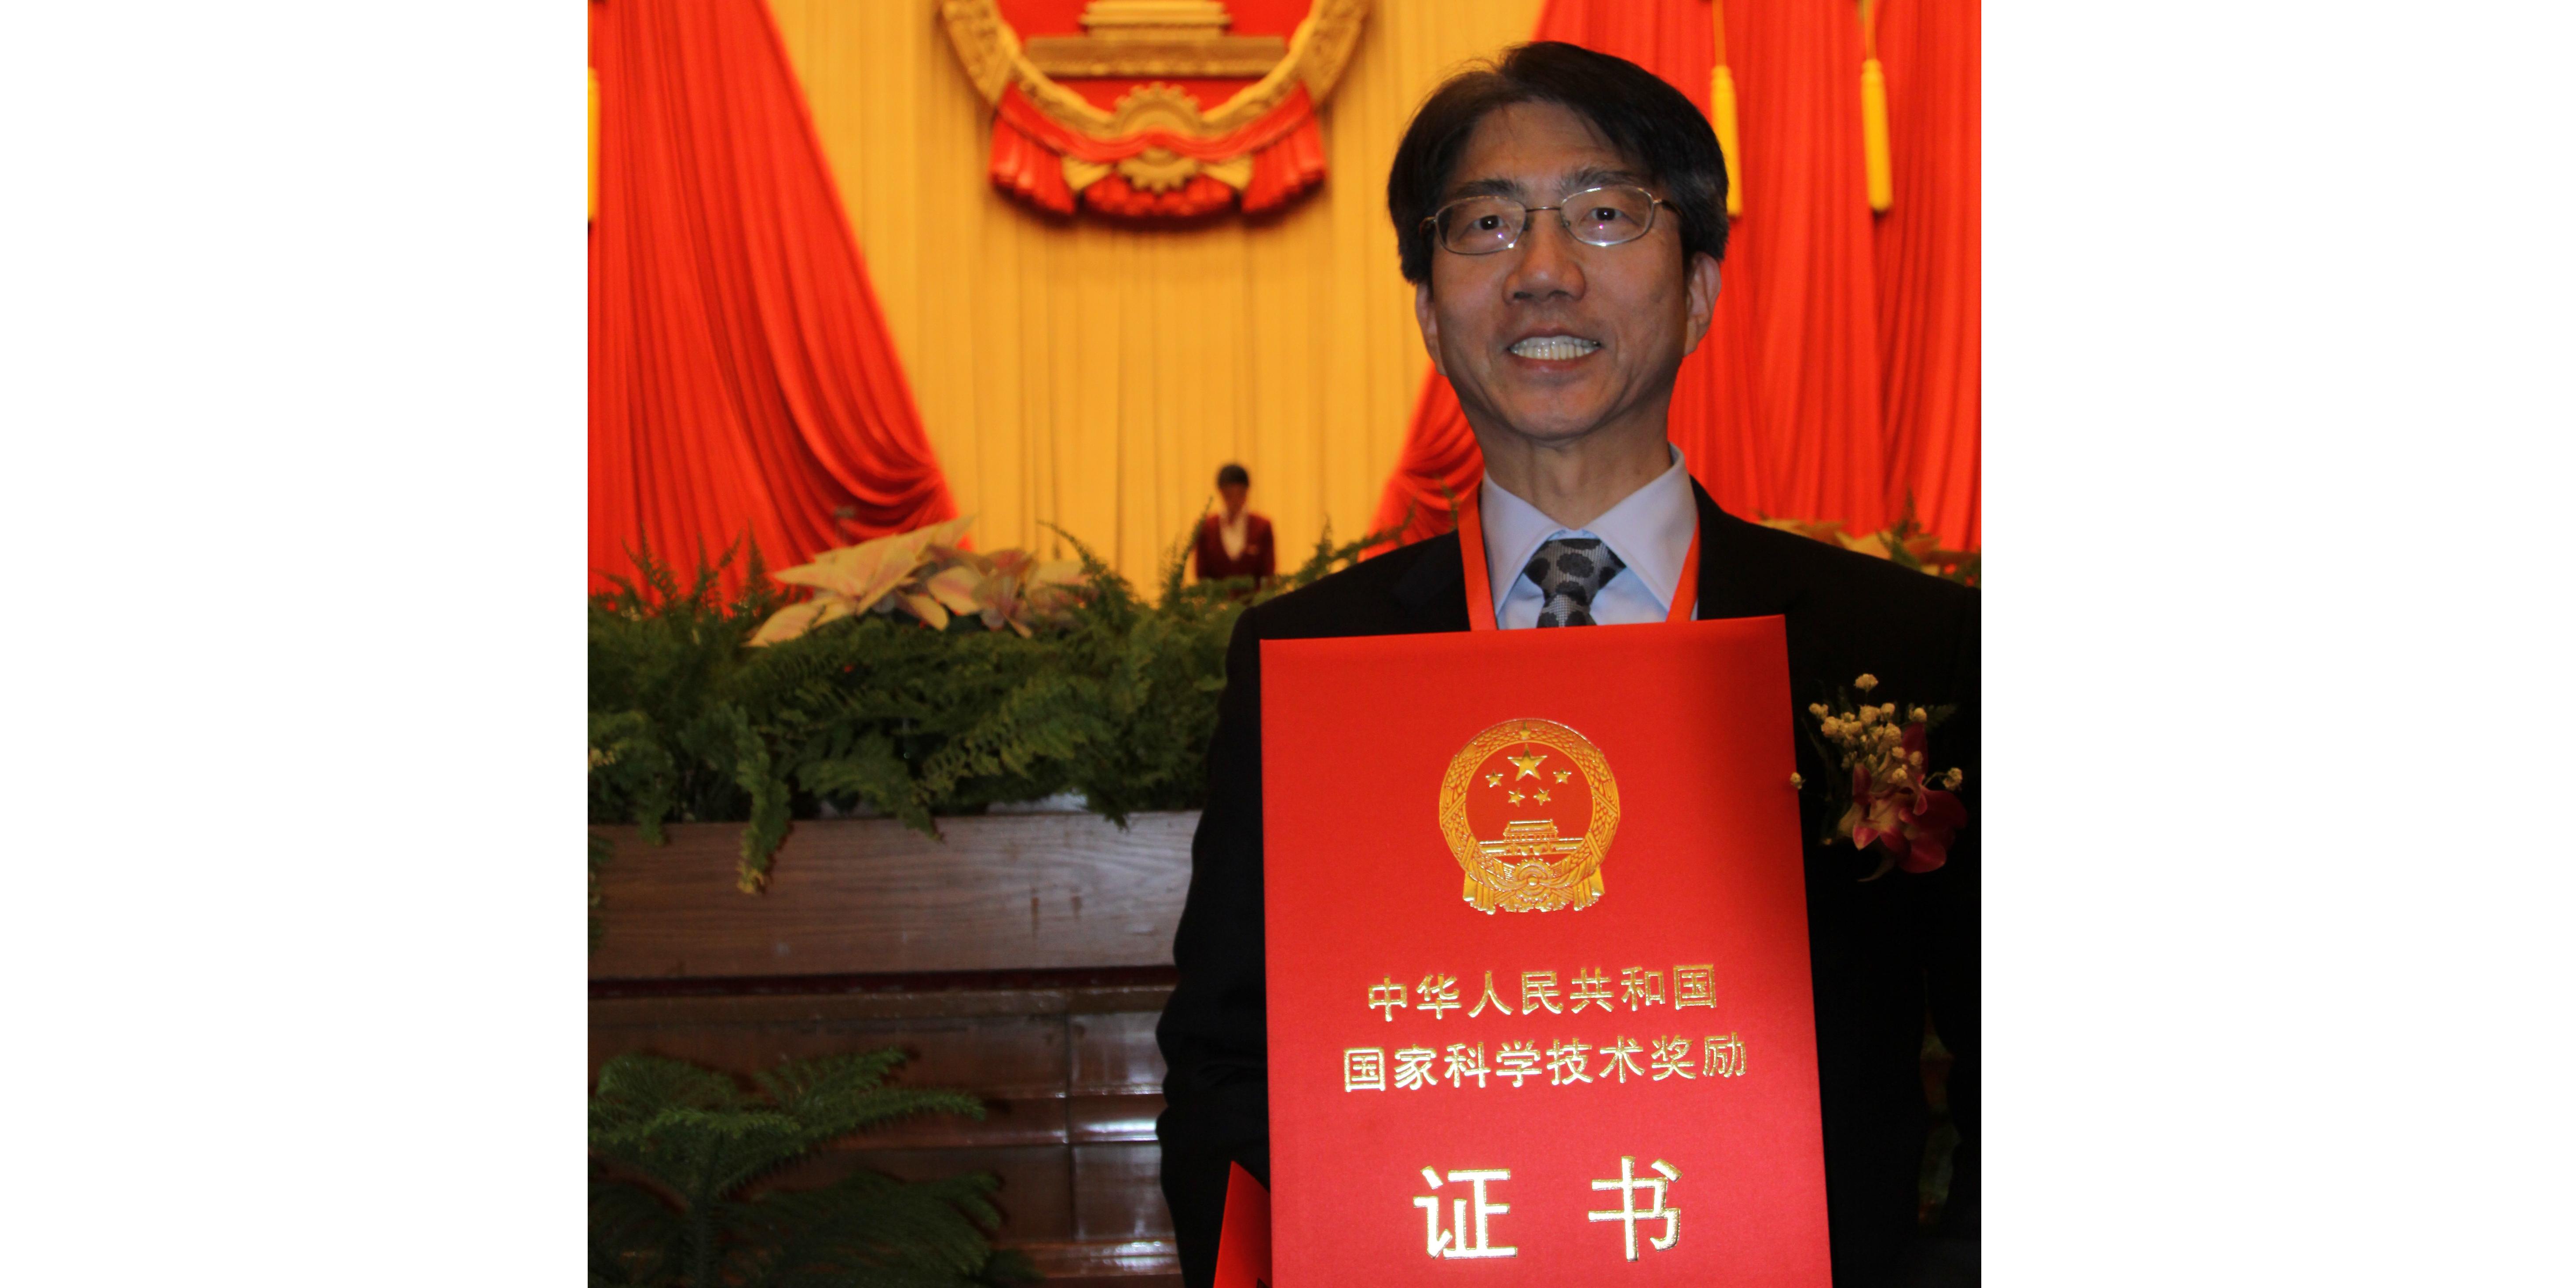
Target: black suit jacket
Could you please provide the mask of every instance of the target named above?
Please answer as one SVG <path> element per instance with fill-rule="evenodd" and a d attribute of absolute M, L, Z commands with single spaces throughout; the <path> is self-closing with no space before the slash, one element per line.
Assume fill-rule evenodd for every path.
<path fill-rule="evenodd" d="M 1784 615 L 1793 699 L 1801 709 L 1866 671 L 1881 680 L 1878 697 L 1928 705 L 1956 701 L 1961 710 L 1931 735 L 1932 766 L 1968 770 L 1961 794 L 1971 813 L 1941 870 L 1859 881 L 1874 865 L 1845 844 L 1820 845 L 1832 768 L 1801 738 L 1807 889 L 1829 1216 L 1836 1286 L 1973 1280 L 1973 1240 L 1977 1200 L 1979 603 L 1975 590 L 1727 515 L 1694 483 L 1701 528 L 1699 618 Z M 1180 979 L 1157 1030 L 1168 1068 L 1161 1118 L 1162 1184 L 1176 1225 L 1185 1284 L 1211 1284 L 1229 1160 L 1268 1182 L 1259 641 L 1468 630 L 1466 586 L 1455 534 L 1395 550 L 1245 612 L 1229 644 L 1228 681 L 1209 755 L 1210 797 L 1193 845 L 1193 877 L 1174 949 Z M 1927 1005 L 1955 1062 L 1949 1080 L 1951 1111 L 1962 1135 L 1942 1241 L 1917 1236 L 1918 1183 L 1929 1119 L 1919 1064 Z M 1969 1266 L 1965 1280 L 1927 1266 Z"/>

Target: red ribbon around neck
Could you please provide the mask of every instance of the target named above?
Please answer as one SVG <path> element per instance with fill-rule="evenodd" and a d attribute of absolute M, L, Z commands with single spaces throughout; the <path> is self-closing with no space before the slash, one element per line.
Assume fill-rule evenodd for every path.
<path fill-rule="evenodd" d="M 1499 629 L 1482 535 L 1479 502 L 1480 486 L 1469 494 L 1459 510 L 1458 527 L 1468 595 L 1471 630 Z M 1695 611 L 1700 549 L 1700 535 L 1695 515 L 1692 539 L 1677 583 L 1671 592 L 1667 623 L 1690 622 Z"/>

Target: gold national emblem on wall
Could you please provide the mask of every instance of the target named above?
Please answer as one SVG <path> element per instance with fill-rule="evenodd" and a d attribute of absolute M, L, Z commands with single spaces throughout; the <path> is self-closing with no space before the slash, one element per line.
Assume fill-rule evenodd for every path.
<path fill-rule="evenodd" d="M 1617 786 L 1603 753 L 1574 729 L 1545 719 L 1521 718 L 1501 722 L 1481 732 L 1454 756 L 1439 792 L 1439 827 L 1464 873 L 1463 899 L 1480 912 L 1580 910 L 1604 894 L 1602 864 L 1621 817 Z"/>
<path fill-rule="evenodd" d="M 1184 219 L 1237 207 L 1250 214 L 1282 207 L 1323 180 L 1326 164 L 1315 112 L 1347 63 L 1369 4 L 1361 0 L 1090 0 L 1067 31 L 1066 6 L 1030 0 L 941 0 L 941 14 L 968 77 L 994 112 L 989 176 L 1001 190 L 1049 212 L 1071 215 L 1077 207 L 1138 219 Z"/>

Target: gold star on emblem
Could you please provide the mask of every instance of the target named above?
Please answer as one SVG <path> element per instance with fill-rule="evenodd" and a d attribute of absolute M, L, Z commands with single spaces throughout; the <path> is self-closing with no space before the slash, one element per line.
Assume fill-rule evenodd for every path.
<path fill-rule="evenodd" d="M 1567 781 L 1571 774 L 1572 770 L 1560 770 L 1554 772 L 1554 780 L 1559 783 L 1563 783 Z"/>
<path fill-rule="evenodd" d="M 1534 799 L 1542 804 L 1550 802 L 1550 793 L 1545 789 L 1539 789 L 1534 794 Z"/>
<path fill-rule="evenodd" d="M 1499 785 L 1502 775 L 1498 772 L 1486 775 L 1485 781 L 1489 787 L 1495 786 Z"/>
<path fill-rule="evenodd" d="M 1546 758 L 1546 752 L 1535 752 L 1525 755 L 1516 755 L 1507 757 L 1520 771 L 1514 775 L 1515 780 L 1522 777 L 1539 777 L 1538 764 Z"/>
<path fill-rule="evenodd" d="M 1510 804 L 1515 805 L 1521 804 L 1525 798 L 1524 793 L 1517 791 L 1509 791 L 1508 798 Z"/>

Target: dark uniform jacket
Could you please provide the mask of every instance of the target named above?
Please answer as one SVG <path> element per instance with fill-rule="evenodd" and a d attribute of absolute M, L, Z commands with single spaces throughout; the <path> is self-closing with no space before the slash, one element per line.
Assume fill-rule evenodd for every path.
<path fill-rule="evenodd" d="M 1246 513 L 1244 545 L 1239 555 L 1230 558 L 1225 552 L 1222 534 L 1222 515 L 1208 514 L 1202 521 L 1195 544 L 1195 564 L 1198 579 L 1206 581 L 1235 577 L 1269 578 L 1276 575 L 1276 558 L 1272 525 L 1267 518 L 1256 513 Z"/>
<path fill-rule="evenodd" d="M 1959 793 L 1970 813 L 1940 870 L 1860 881 L 1877 864 L 1843 843 L 1822 845 L 1833 766 L 1802 736 L 1799 755 L 1824 1154 L 1836 1286 L 1973 1282 L 1977 1195 L 1979 598 L 1976 591 L 1880 560 L 1733 518 L 1694 484 L 1700 523 L 1699 618 L 1783 615 L 1797 721 L 1813 726 L 1804 707 L 1868 672 L 1881 681 L 1875 697 L 1912 704 L 1958 703 L 1958 713 L 1930 734 L 1930 765 L 1968 771 Z M 1209 755 L 1210 797 L 1194 841 L 1192 880 L 1174 949 L 1180 980 L 1157 1029 L 1168 1070 L 1161 1118 L 1162 1182 L 1179 1240 L 1185 1284 L 1211 1284 L 1230 1160 L 1268 1184 L 1259 641 L 1467 630 L 1469 613 L 1459 543 L 1454 533 L 1401 548 L 1245 612 L 1232 637 L 1219 719 Z M 1929 1119 L 1922 1065 L 1927 1009 L 1954 1061 L 1946 1089 L 1961 1140 L 1940 1238 L 1918 1233 L 1918 1197 Z"/>

